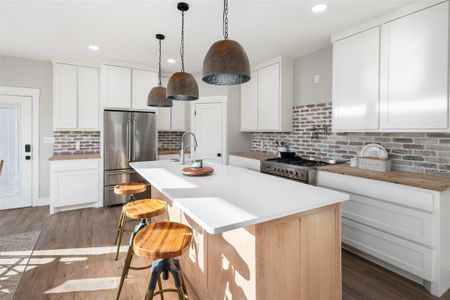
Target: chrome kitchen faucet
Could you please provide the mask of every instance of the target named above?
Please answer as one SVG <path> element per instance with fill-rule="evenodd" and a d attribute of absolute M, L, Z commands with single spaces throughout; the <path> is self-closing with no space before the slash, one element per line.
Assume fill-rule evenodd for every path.
<path fill-rule="evenodd" d="M 198 143 L 196 137 L 194 133 L 190 131 L 186 131 L 182 136 L 181 139 L 181 143 L 182 143 L 180 152 L 181 160 L 181 164 L 184 165 L 185 163 L 185 148 L 192 147 L 194 147 L 194 152 L 198 146 Z M 188 135 L 192 135 L 194 140 L 194 144 L 186 145 L 185 147 L 184 143 L 185 137 Z M 191 155 L 192 157 L 192 152 Z"/>

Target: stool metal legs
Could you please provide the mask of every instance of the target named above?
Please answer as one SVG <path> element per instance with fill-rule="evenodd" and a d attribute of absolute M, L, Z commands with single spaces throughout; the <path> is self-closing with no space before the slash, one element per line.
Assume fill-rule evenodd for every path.
<path fill-rule="evenodd" d="M 125 230 L 126 217 L 124 213 L 122 211 L 121 213 L 118 226 L 118 227 L 114 244 L 117 245 L 117 248 L 115 260 L 117 261 L 119 255 L 121 242 L 123 233 Z M 130 193 L 130 197 L 128 201 L 126 202 L 130 202 L 135 200 L 134 195 Z"/>
<path fill-rule="evenodd" d="M 124 217 L 124 216 L 123 212 L 121 212 L 119 220 L 118 225 L 117 231 L 114 243 L 114 245 L 116 245 L 118 241 L 119 235 L 121 230 L 120 230 L 121 228 L 122 220 Z"/>
<path fill-rule="evenodd" d="M 123 232 L 125 231 L 125 216 L 123 212 L 121 214 L 120 221 L 116 238 L 116 241 L 117 247 L 115 260 L 118 260 L 119 253 L 120 249 Z"/>
<path fill-rule="evenodd" d="M 120 296 L 120 295 L 124 282 L 128 275 L 129 269 L 137 270 L 142 269 L 147 269 L 151 267 L 151 264 L 150 266 L 138 267 L 132 267 L 131 264 L 132 259 L 134 254 L 133 247 L 133 242 L 134 238 L 137 233 L 138 232 L 146 226 L 147 226 L 149 221 L 146 219 L 141 219 L 139 223 L 135 226 L 134 230 L 130 238 L 130 243 L 125 261 L 121 277 L 117 295 L 116 299 L 118 300 Z"/>
<path fill-rule="evenodd" d="M 176 259 L 158 259 L 153 262 L 151 270 L 151 276 L 148 288 L 146 295 L 146 300 L 152 300 L 154 296 L 158 295 L 162 295 L 166 292 L 177 292 L 179 300 L 186 300 L 188 296 L 186 287 L 181 272 L 179 261 Z M 168 272 L 172 275 L 175 285 L 176 289 L 161 289 L 161 283 L 157 281 L 159 281 L 162 275 L 164 279 L 168 279 Z M 155 292 L 156 286 L 157 282 L 159 286 L 159 291 Z"/>

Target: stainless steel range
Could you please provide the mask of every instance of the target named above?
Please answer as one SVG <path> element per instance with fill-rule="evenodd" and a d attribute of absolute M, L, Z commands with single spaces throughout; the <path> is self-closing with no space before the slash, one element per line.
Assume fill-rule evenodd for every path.
<path fill-rule="evenodd" d="M 323 159 L 315 157 L 303 156 L 302 157 L 294 156 L 295 157 L 276 158 L 268 159 L 261 162 L 260 168 L 261 172 L 282 177 L 284 177 L 302 182 L 313 185 L 316 185 L 316 181 L 317 167 L 327 165 L 340 163 L 344 163 L 346 161 L 340 161 L 329 159 Z"/>

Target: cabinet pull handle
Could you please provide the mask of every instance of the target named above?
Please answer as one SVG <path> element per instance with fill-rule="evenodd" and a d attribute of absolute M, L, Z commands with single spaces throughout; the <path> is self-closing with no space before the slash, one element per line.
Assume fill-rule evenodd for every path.
<path fill-rule="evenodd" d="M 127 135 L 128 151 L 128 162 L 131 162 L 131 143 L 130 138 L 131 134 L 130 129 L 131 131 L 131 120 L 127 120 Z"/>

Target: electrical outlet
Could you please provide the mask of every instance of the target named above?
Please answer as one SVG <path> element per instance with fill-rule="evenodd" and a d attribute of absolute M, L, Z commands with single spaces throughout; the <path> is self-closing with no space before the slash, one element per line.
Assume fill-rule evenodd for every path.
<path fill-rule="evenodd" d="M 315 75 L 314 78 L 314 84 L 316 84 L 320 83 L 320 76 L 319 75 Z"/>
<path fill-rule="evenodd" d="M 54 137 L 44 137 L 43 140 L 44 144 L 54 144 L 55 140 Z"/>
<path fill-rule="evenodd" d="M 76 141 L 75 143 L 75 147 L 78 152 L 80 149 L 80 141 Z"/>

